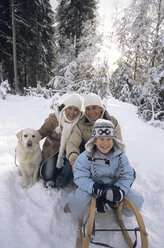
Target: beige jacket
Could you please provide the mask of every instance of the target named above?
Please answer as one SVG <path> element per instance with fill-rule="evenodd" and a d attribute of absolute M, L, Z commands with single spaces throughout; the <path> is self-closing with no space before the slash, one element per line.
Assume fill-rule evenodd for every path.
<path fill-rule="evenodd" d="M 72 133 L 68 141 L 67 140 L 66 151 L 66 155 L 67 159 L 71 162 L 72 167 L 74 163 L 79 154 L 85 149 L 85 143 L 90 139 L 92 132 L 93 125 L 94 123 L 93 122 L 91 123 L 86 116 L 85 114 L 84 117 L 78 121 L 78 122 L 73 129 Z M 107 111 L 105 111 L 101 118 L 104 119 L 110 120 L 114 125 L 116 130 L 116 137 L 122 141 L 121 129 L 119 124 L 118 123 L 118 122 L 114 117 L 109 115 Z"/>

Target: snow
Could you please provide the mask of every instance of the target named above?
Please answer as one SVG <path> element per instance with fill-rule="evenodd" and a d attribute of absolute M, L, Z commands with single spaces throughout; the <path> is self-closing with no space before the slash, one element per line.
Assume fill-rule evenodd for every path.
<path fill-rule="evenodd" d="M 64 205 L 67 201 L 67 194 L 72 190 L 71 186 L 63 190 L 51 189 L 45 188 L 42 181 L 24 190 L 21 186 L 21 176 L 18 175 L 18 168 L 15 164 L 15 149 L 17 142 L 16 133 L 23 128 L 28 127 L 38 129 L 43 123 L 45 119 L 52 111 L 50 107 L 53 99 L 45 99 L 40 97 L 20 96 L 7 95 L 6 100 L 0 99 L 0 247 L 7 248 L 56 248 L 70 248 L 75 247 L 77 227 L 76 220 L 72 218 L 71 214 L 63 212 Z M 126 145 L 126 152 L 130 162 L 137 172 L 137 178 L 132 187 L 146 198 L 141 212 L 148 234 L 149 247 L 155 247 L 162 248 L 164 243 L 163 230 L 164 204 L 163 190 L 164 188 L 164 134 L 163 130 L 153 127 L 140 120 L 136 114 L 137 110 L 136 107 L 130 104 L 121 102 L 113 98 L 103 99 L 109 112 L 117 118 L 121 126 L 124 141 Z M 112 234 L 101 233 L 102 242 L 107 242 L 115 247 L 125 248 L 127 247 L 120 233 Z M 109 216 L 97 214 L 97 219 L 98 225 L 103 224 L 118 228 L 116 221 L 110 213 Z M 131 222 L 131 218 L 127 218 L 126 223 Z M 90 247 L 96 247 L 91 244 Z"/>

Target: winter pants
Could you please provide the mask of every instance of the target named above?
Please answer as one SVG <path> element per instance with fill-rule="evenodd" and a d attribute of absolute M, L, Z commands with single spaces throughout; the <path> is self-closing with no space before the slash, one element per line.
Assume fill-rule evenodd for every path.
<path fill-rule="evenodd" d="M 63 187 L 67 186 L 70 181 L 73 177 L 72 170 L 72 168 L 69 162 L 65 157 L 64 160 L 64 166 L 60 169 L 56 168 L 57 158 L 58 158 L 58 154 L 59 153 L 55 154 L 42 164 L 40 170 L 40 174 L 42 178 L 46 181 L 52 180 L 50 181 L 56 181 L 56 187 Z"/>
<path fill-rule="evenodd" d="M 82 189 L 77 188 L 76 191 L 69 194 L 69 204 L 71 213 L 75 216 L 78 216 L 85 210 L 87 206 L 90 202 L 92 198 L 92 195 L 87 193 L 87 192 L 80 190 Z M 144 199 L 143 198 L 143 197 L 136 192 L 131 190 L 128 194 L 126 194 L 125 198 L 127 198 L 133 201 L 137 207 L 139 211 L 140 210 L 143 204 Z M 123 209 L 123 214 L 130 217 L 131 216 L 133 216 L 133 212 L 132 211 L 128 211 L 125 209 Z"/>

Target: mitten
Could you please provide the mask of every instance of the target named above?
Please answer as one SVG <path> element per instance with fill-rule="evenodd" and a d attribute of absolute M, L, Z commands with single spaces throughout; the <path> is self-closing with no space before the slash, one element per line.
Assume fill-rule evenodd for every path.
<path fill-rule="evenodd" d="M 115 205 L 115 203 L 107 200 L 101 197 L 100 197 L 96 199 L 96 206 L 97 212 L 106 213 L 104 212 L 108 212 L 112 209 L 111 208 L 113 209 Z"/>
<path fill-rule="evenodd" d="M 118 202 L 122 201 L 122 200 L 124 196 L 124 191 L 119 188 L 120 187 L 112 186 L 113 187 L 109 188 L 103 196 L 106 200 L 113 202 Z"/>
<path fill-rule="evenodd" d="M 102 194 L 104 190 L 104 185 L 98 184 L 100 183 L 95 182 L 93 185 L 92 192 L 94 195 L 98 196 L 102 195 Z"/>
<path fill-rule="evenodd" d="M 96 199 L 96 206 L 97 212 L 104 213 L 105 212 L 104 208 L 104 204 L 103 200 L 105 199 L 103 199 L 100 197 Z"/>

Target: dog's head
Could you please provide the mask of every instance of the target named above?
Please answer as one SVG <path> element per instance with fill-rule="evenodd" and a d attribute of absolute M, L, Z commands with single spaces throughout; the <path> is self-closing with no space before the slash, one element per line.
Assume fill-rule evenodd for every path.
<path fill-rule="evenodd" d="M 27 129 L 24 129 L 18 132 L 17 135 L 16 135 L 20 143 L 21 142 L 24 146 L 25 147 L 31 147 L 35 144 L 39 144 L 40 140 L 41 140 L 41 136 L 38 131 L 35 130 L 30 128 L 25 128 Z"/>

